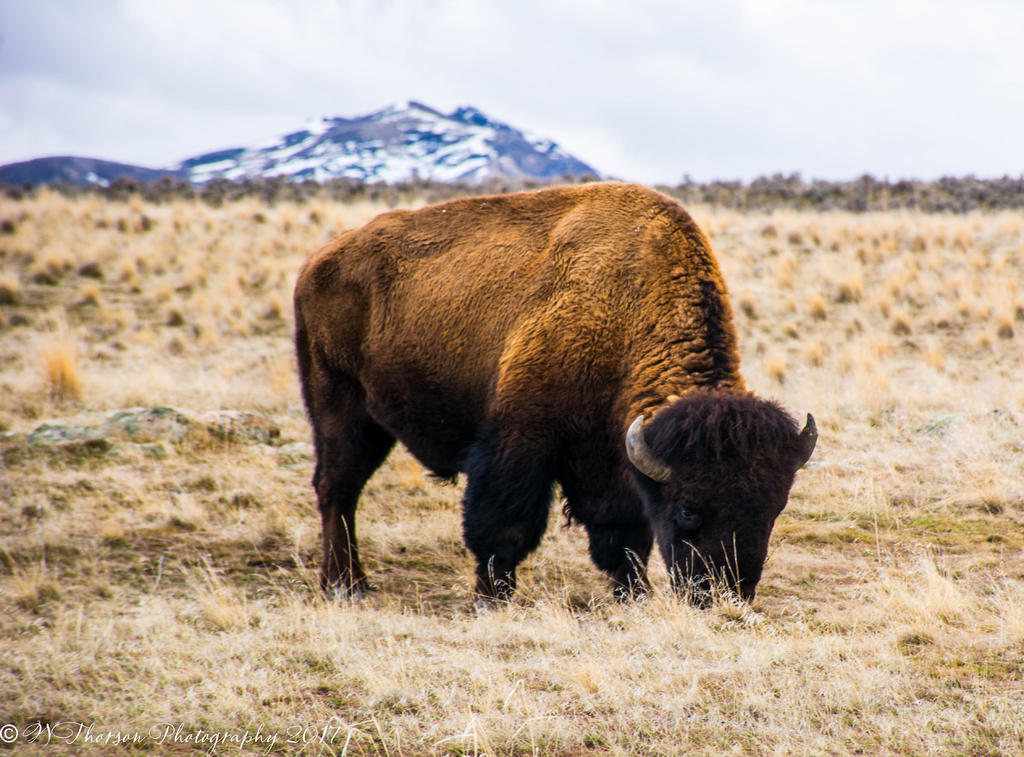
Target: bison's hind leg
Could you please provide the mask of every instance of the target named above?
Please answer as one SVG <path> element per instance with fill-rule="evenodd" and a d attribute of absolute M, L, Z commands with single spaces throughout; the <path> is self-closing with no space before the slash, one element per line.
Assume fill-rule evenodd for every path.
<path fill-rule="evenodd" d="M 360 593 L 368 587 L 358 550 L 355 515 L 358 499 L 366 482 L 387 456 L 395 441 L 394 437 L 371 418 L 364 407 L 362 389 L 353 381 L 336 378 L 330 382 L 321 383 L 312 393 L 310 415 L 314 430 L 316 465 L 313 479 L 322 521 L 323 558 L 320 578 L 322 587 L 328 594 L 347 596 Z"/>
<path fill-rule="evenodd" d="M 554 477 L 543 457 L 532 445 L 527 452 L 516 448 L 514 440 L 503 439 L 494 431 L 484 435 L 472 448 L 466 462 L 467 484 L 464 500 L 464 534 L 467 546 L 477 559 L 476 594 L 485 601 L 508 600 L 515 589 L 517 565 L 538 546 L 546 528 Z"/>

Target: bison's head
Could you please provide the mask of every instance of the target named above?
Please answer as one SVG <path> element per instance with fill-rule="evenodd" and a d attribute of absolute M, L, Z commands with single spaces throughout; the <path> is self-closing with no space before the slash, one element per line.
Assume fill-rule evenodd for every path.
<path fill-rule="evenodd" d="M 795 473 L 811 457 L 817 437 L 813 416 L 808 415 L 806 427 L 800 432 L 795 421 L 777 405 L 748 395 L 719 392 L 696 392 L 663 406 L 646 424 L 639 416 L 627 432 L 626 446 L 646 512 L 675 587 L 697 604 L 707 605 L 714 582 L 721 581 L 751 602 L 761 575 L 774 522 L 786 504 Z"/>

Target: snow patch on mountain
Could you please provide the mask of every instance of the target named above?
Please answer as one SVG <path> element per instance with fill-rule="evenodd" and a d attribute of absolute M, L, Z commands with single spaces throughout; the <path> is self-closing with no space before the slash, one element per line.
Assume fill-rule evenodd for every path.
<path fill-rule="evenodd" d="M 284 177 L 293 180 L 347 178 L 371 183 L 422 180 L 477 183 L 495 177 L 552 180 L 567 176 L 597 175 L 597 171 L 565 151 L 553 141 L 491 119 L 478 109 L 465 105 L 446 115 L 425 105 L 412 101 L 394 105 L 368 115 L 354 118 L 327 117 L 310 120 L 304 127 L 262 147 L 226 149 L 187 159 L 180 166 L 194 183 L 204 183 L 216 178 L 230 179 Z"/>

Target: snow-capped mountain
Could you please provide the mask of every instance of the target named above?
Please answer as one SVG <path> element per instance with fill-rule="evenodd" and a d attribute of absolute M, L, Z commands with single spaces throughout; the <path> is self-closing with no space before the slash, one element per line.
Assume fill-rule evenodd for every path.
<path fill-rule="evenodd" d="M 598 174 L 593 168 L 564 151 L 556 143 L 493 120 L 474 107 L 462 107 L 446 115 L 417 102 L 409 102 L 356 118 L 332 117 L 319 119 L 267 146 L 219 150 L 183 161 L 176 169 L 186 173 L 194 183 L 204 183 L 219 176 L 228 179 L 284 177 L 295 180 L 345 178 L 368 182 L 397 182 L 417 178 L 425 180 L 479 182 L 492 177 L 507 177 L 552 180 L 568 175 L 578 177 Z"/>

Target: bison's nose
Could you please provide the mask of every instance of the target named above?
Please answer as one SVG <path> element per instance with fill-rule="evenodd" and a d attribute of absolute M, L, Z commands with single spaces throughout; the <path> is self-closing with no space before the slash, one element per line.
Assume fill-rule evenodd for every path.
<path fill-rule="evenodd" d="M 756 581 L 749 581 L 742 579 L 737 582 L 726 581 L 720 578 L 717 582 L 709 575 L 692 575 L 673 582 L 677 594 L 693 606 L 702 609 L 709 609 L 712 605 L 716 594 L 720 594 L 724 591 L 730 591 L 747 603 L 752 603 L 756 595 Z"/>
<path fill-rule="evenodd" d="M 687 577 L 683 577 L 673 581 L 673 586 L 678 595 L 686 600 L 689 604 L 700 609 L 709 609 L 713 602 L 713 594 L 711 578 L 707 575 L 692 575 Z"/>

